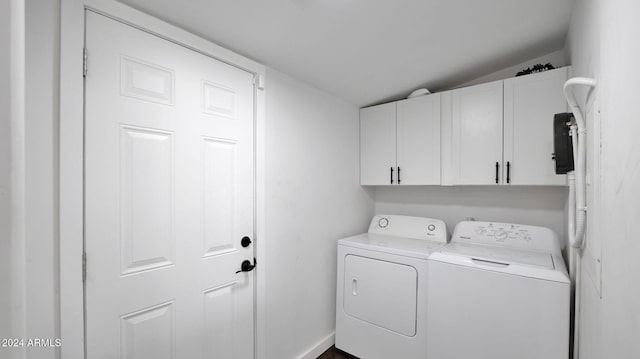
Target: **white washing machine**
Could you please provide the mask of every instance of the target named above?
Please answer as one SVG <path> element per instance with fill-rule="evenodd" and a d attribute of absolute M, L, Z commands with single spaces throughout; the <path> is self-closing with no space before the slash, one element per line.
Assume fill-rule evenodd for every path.
<path fill-rule="evenodd" d="M 463 358 L 486 359 L 567 359 L 569 354 L 570 284 L 557 235 L 547 228 L 513 224 L 481 222 L 461 222 L 456 226 L 450 243 L 430 257 L 427 298 L 428 306 L 428 359 L 458 359 Z"/>
<path fill-rule="evenodd" d="M 425 358 L 427 345 L 426 328 L 427 260 L 430 254 L 441 249 L 447 241 L 447 230 L 443 221 L 434 219 L 392 215 L 376 215 L 371 222 L 368 233 L 338 240 L 336 323 L 336 347 L 358 357 L 368 359 L 411 358 Z"/>

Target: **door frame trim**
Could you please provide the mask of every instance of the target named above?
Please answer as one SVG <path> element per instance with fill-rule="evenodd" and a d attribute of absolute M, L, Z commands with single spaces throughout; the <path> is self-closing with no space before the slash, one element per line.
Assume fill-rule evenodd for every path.
<path fill-rule="evenodd" d="M 84 288 L 82 277 L 83 264 L 82 255 L 84 248 L 84 100 L 83 51 L 85 40 L 85 10 L 91 10 L 210 57 L 264 78 L 266 71 L 265 66 L 170 24 L 113 0 L 61 0 L 60 57 L 60 112 L 59 193 L 60 317 L 61 357 L 72 359 L 85 358 L 85 333 Z M 265 282 L 265 205 L 265 91 L 254 86 L 254 237 L 254 252 L 261 267 L 255 271 L 254 304 L 254 358 L 265 358 Z"/>

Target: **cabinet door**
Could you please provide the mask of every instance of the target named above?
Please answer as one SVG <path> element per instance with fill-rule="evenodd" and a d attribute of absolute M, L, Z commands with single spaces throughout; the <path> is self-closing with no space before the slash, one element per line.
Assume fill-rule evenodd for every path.
<path fill-rule="evenodd" d="M 460 185 L 483 185 L 496 184 L 496 162 L 499 167 L 498 182 L 502 183 L 503 107 L 503 86 L 502 81 L 494 82 L 451 91 L 452 109 L 452 144 L 451 155 L 452 183 Z"/>
<path fill-rule="evenodd" d="M 385 104 L 366 108 L 360 110 L 360 147 L 361 185 L 389 185 L 396 183 L 396 103 Z"/>
<path fill-rule="evenodd" d="M 563 85 L 567 78 L 567 68 L 563 68 L 536 74 L 513 78 L 504 81 L 504 157 L 505 171 L 508 162 L 510 168 L 509 175 L 510 183 L 516 185 L 565 185 L 567 176 L 555 174 L 555 167 L 552 158 L 554 136 L 553 131 L 553 118 L 555 113 L 566 112 L 567 107 L 563 92 Z"/>
<path fill-rule="evenodd" d="M 399 185 L 440 185 L 440 94 L 434 94 L 401 101 L 397 102 L 397 162 Z"/>

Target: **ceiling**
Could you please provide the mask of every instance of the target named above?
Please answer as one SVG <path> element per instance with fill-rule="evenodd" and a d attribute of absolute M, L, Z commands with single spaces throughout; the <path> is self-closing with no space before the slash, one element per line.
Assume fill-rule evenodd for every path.
<path fill-rule="evenodd" d="M 415 88 L 426 87 L 432 91 L 446 89 L 490 73 L 563 48 L 570 21 L 574 0 L 313 0 L 122 0 L 120 1 L 180 27 L 343 99 L 359 107 L 405 97 Z"/>

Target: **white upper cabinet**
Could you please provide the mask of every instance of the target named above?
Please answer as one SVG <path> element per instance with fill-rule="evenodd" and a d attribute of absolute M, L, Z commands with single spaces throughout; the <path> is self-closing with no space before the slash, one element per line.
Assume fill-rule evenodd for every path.
<path fill-rule="evenodd" d="M 509 183 L 516 185 L 564 185 L 566 181 L 565 176 L 555 174 L 555 168 L 552 156 L 554 150 L 553 117 L 555 113 L 567 112 L 567 106 L 563 93 L 563 86 L 568 76 L 568 67 L 535 74 L 508 79 L 504 81 L 504 164 L 509 166 Z"/>
<path fill-rule="evenodd" d="M 552 159 L 553 145 L 553 116 L 557 113 L 566 112 L 567 108 L 562 89 L 568 75 L 568 67 L 450 91 L 443 95 L 442 121 L 443 131 L 443 184 L 462 185 L 510 184 L 517 185 L 564 185 L 566 181 L 565 176 L 555 174 L 554 163 Z M 450 105 L 450 110 L 443 108 Z"/>
<path fill-rule="evenodd" d="M 566 176 L 556 175 L 552 154 L 554 148 L 553 115 L 568 110 L 563 94 L 563 85 L 568 77 L 569 67 L 502 80 L 360 109 L 361 185 L 566 185 Z"/>
<path fill-rule="evenodd" d="M 396 150 L 396 103 L 388 103 L 386 104 L 360 109 L 360 153 L 361 175 L 361 185 L 382 185 L 395 184 Z"/>
<path fill-rule="evenodd" d="M 451 180 L 453 185 L 484 185 L 500 183 L 502 178 L 503 142 L 503 81 L 497 81 L 489 83 L 451 91 L 451 160 Z"/>
<path fill-rule="evenodd" d="M 361 185 L 440 185 L 440 94 L 434 94 L 361 109 L 360 114 Z"/>
<path fill-rule="evenodd" d="M 405 100 L 397 102 L 397 171 L 399 185 L 440 185 L 440 94 L 434 94 Z"/>

